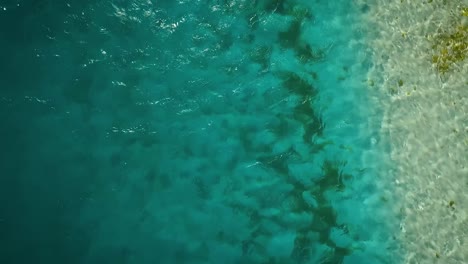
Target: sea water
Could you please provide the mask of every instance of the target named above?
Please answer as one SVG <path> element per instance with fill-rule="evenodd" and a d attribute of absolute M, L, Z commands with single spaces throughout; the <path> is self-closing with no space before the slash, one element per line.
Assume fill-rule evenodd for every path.
<path fill-rule="evenodd" d="M 400 259 L 400 247 L 394 234 L 400 228 L 391 187 L 392 165 L 389 161 L 387 136 L 381 133 L 382 110 L 371 98 L 373 83 L 365 77 L 372 64 L 361 19 L 370 7 L 347 1 L 240 0 L 198 1 L 20 1 L 0 2 L 1 42 L 0 102 L 2 155 L 0 229 L 2 233 L 1 263 L 371 263 L 397 263 Z"/>

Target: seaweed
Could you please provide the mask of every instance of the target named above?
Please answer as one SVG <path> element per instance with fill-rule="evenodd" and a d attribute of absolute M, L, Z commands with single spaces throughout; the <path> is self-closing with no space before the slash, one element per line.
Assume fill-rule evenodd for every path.
<path fill-rule="evenodd" d="M 300 62 L 305 63 L 314 62 L 318 62 L 324 60 L 326 56 L 326 50 L 321 48 L 317 48 L 313 49 L 309 44 L 307 44 L 303 46 L 299 46 L 296 51 L 296 54 Z"/>
<path fill-rule="evenodd" d="M 455 206 L 454 208 L 455 204 L 455 201 L 451 200 L 450 200 L 448 204 L 448 207 L 452 209 L 455 209 Z"/>
<path fill-rule="evenodd" d="M 323 163 L 322 167 L 322 170 L 324 174 L 324 177 L 323 177 L 317 182 L 319 186 L 321 186 L 329 188 L 334 188 L 338 191 L 343 191 L 345 187 L 343 179 L 346 179 L 352 176 L 344 174 L 343 174 L 339 167 L 344 167 L 345 163 L 332 162 L 327 160 Z"/>
<path fill-rule="evenodd" d="M 279 139 L 283 138 L 289 135 L 289 134 L 292 130 L 292 126 L 290 121 L 288 117 L 286 115 L 282 114 L 277 114 L 276 117 L 275 121 L 268 125 L 268 129 L 274 133 Z"/>
<path fill-rule="evenodd" d="M 399 79 L 398 81 L 398 85 L 399 87 L 403 86 L 404 83 L 402 79 Z"/>
<path fill-rule="evenodd" d="M 461 7 L 461 12 L 462 16 L 467 17 L 468 17 L 468 7 L 463 7 L 462 9 Z"/>
<path fill-rule="evenodd" d="M 307 7 L 297 4 L 298 5 L 294 5 L 291 9 L 288 10 L 288 15 L 292 16 L 295 20 L 302 21 L 306 19 L 313 19 L 313 16 L 309 9 Z"/>
<path fill-rule="evenodd" d="M 310 211 L 315 215 L 314 220 L 311 224 L 303 229 L 298 231 L 295 243 L 292 257 L 299 263 L 309 260 L 311 252 L 307 250 L 310 244 L 314 242 L 306 236 L 310 230 L 318 233 L 318 242 L 327 246 L 332 249 L 324 258 L 323 263 L 342 263 L 344 257 L 352 253 L 353 248 L 343 247 L 336 245 L 330 237 L 331 228 L 338 228 L 344 230 L 344 232 L 349 233 L 346 226 L 338 223 L 337 217 L 337 213 L 328 199 L 325 194 L 329 190 L 339 191 L 344 189 L 345 185 L 342 178 L 350 177 L 352 176 L 343 174 L 341 168 L 346 164 L 343 162 L 325 160 L 322 166 L 322 177 L 315 182 L 315 186 L 310 190 L 301 184 L 291 179 L 290 182 L 294 187 L 293 196 L 295 201 L 293 210 L 299 212 Z M 317 202 L 317 207 L 313 207 L 306 202 L 302 196 L 303 192 L 310 192 Z"/>
<path fill-rule="evenodd" d="M 283 78 L 283 87 L 284 87 L 290 92 L 296 94 L 302 98 L 314 98 L 318 93 L 318 91 L 306 78 L 299 75 L 297 73 L 284 71 L 285 72 L 279 72 L 278 75 L 282 80 Z"/>
<path fill-rule="evenodd" d="M 270 59 L 272 51 L 272 48 L 268 46 L 260 46 L 250 51 L 249 55 L 251 60 L 256 63 L 261 65 L 262 66 L 262 70 L 264 70 L 268 68 L 270 64 Z"/>
<path fill-rule="evenodd" d="M 296 263 L 307 263 L 316 252 L 313 251 L 311 246 L 315 243 L 320 243 L 327 246 L 330 250 L 322 256 L 322 263 L 342 263 L 345 257 L 351 254 L 355 248 L 353 246 L 343 247 L 336 244 L 331 237 L 331 231 L 335 228 L 342 230 L 346 234 L 350 233 L 347 226 L 338 222 L 338 214 L 332 203 L 329 199 L 326 193 L 332 191 L 342 191 L 345 187 L 344 179 L 351 176 L 343 173 L 342 168 L 347 163 L 337 161 L 327 160 L 322 163 L 322 176 L 316 180 L 312 187 L 307 187 L 290 176 L 288 165 L 293 159 L 297 160 L 298 154 L 292 147 L 290 149 L 280 154 L 274 155 L 265 155 L 257 159 L 265 165 L 272 169 L 281 176 L 285 177 L 286 181 L 294 187 L 288 196 L 290 200 L 290 210 L 297 213 L 310 212 L 314 215 L 313 221 L 309 224 L 297 230 L 291 257 Z M 250 251 L 252 247 L 264 252 L 263 246 L 256 243 L 254 237 L 266 233 L 257 224 L 261 217 L 258 213 L 247 208 L 238 208 L 247 212 L 250 216 L 252 225 L 256 226 L 250 236 L 243 243 L 243 251 L 246 255 Z M 307 192 L 316 200 L 316 205 L 309 204 L 302 196 Z M 276 263 L 274 259 L 269 259 L 267 263 Z M 317 233 L 316 237 L 310 236 L 310 232 Z M 353 237 L 356 241 L 360 237 Z"/>
<path fill-rule="evenodd" d="M 459 24 L 447 32 L 439 34 L 434 38 L 434 42 L 432 47 L 434 51 L 432 58 L 432 62 L 435 66 L 439 73 L 444 74 L 452 70 L 453 66 L 465 60 L 468 54 L 468 26 L 461 24 Z M 461 11 L 462 16 L 468 16 L 468 8 L 464 7 Z"/>
<path fill-rule="evenodd" d="M 310 44 L 304 43 L 300 40 L 302 20 L 295 19 L 291 24 L 287 30 L 278 33 L 279 42 L 282 47 L 285 48 L 293 49 L 298 60 L 303 63 L 316 62 L 321 61 L 325 58 L 326 54 L 325 50 L 320 48 L 311 48 Z"/>
<path fill-rule="evenodd" d="M 285 14 L 287 9 L 286 4 L 287 1 L 285 0 L 266 0 L 268 1 L 259 2 L 259 4 L 263 4 L 262 8 L 263 8 L 264 11 L 269 12 L 277 12 L 280 14 Z"/>
<path fill-rule="evenodd" d="M 303 126 L 304 131 L 303 138 L 304 142 L 309 144 L 313 144 L 312 139 L 315 135 L 322 136 L 324 127 L 325 127 L 324 123 L 320 115 L 316 113 L 311 104 L 310 99 L 307 99 L 298 105 L 294 109 L 294 113 L 293 115 L 296 120 L 300 121 Z"/>
<path fill-rule="evenodd" d="M 314 48 L 309 44 L 305 43 L 301 41 L 302 23 L 307 19 L 312 19 L 313 17 L 310 11 L 305 7 L 299 5 L 295 5 L 288 13 L 293 18 L 291 23 L 286 31 L 282 31 L 278 33 L 278 37 L 281 47 L 294 50 L 296 56 L 299 61 L 303 63 L 315 62 L 323 60 L 326 54 L 325 50 L 320 48 Z"/>
<path fill-rule="evenodd" d="M 300 20 L 293 20 L 289 27 L 286 31 L 279 32 L 278 35 L 280 45 L 284 48 L 294 48 L 298 46 L 299 44 L 300 37 L 301 31 L 301 27 L 302 21 Z"/>
<path fill-rule="evenodd" d="M 280 154 L 264 155 L 261 156 L 256 159 L 272 169 L 277 173 L 280 175 L 288 175 L 289 173 L 288 162 L 290 161 L 291 157 L 298 157 L 298 153 L 291 147 L 290 149 Z"/>
<path fill-rule="evenodd" d="M 312 106 L 312 102 L 318 94 L 318 90 L 304 77 L 292 72 L 278 72 L 279 77 L 283 79 L 283 87 L 287 89 L 290 92 L 300 97 L 300 103 L 294 107 L 292 116 L 294 119 L 302 124 L 304 131 L 303 138 L 306 143 L 313 145 L 312 139 L 314 135 L 321 136 L 325 127 L 325 125 L 320 115 Z"/>

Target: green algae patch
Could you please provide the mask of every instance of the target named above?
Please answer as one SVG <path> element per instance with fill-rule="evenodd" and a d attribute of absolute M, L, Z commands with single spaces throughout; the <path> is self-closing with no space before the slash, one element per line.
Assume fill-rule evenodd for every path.
<path fill-rule="evenodd" d="M 452 209 L 456 208 L 454 207 L 455 205 L 455 201 L 451 200 L 450 200 L 448 204 L 448 207 Z"/>
<path fill-rule="evenodd" d="M 318 91 L 312 84 L 309 78 L 305 78 L 308 76 L 298 74 L 293 72 L 283 71 L 276 74 L 283 80 L 283 87 L 287 89 L 291 93 L 295 94 L 299 96 L 303 99 L 312 98 L 317 97 Z"/>
<path fill-rule="evenodd" d="M 249 56 L 252 61 L 260 65 L 261 65 L 263 71 L 269 67 L 272 50 L 272 47 L 268 46 L 261 46 L 253 49 L 249 52 Z"/>
<path fill-rule="evenodd" d="M 399 79 L 398 81 L 398 85 L 399 87 L 403 86 L 404 83 L 402 79 Z"/>
<path fill-rule="evenodd" d="M 432 58 L 432 63 L 435 64 L 438 71 L 443 74 L 449 71 L 454 65 L 463 61 L 466 59 L 468 52 L 468 26 L 458 26 L 454 32 L 450 34 L 438 36 L 436 39 L 437 43 L 433 47 L 436 52 Z"/>
<path fill-rule="evenodd" d="M 353 176 L 343 173 L 343 168 L 347 163 L 335 160 L 325 160 L 322 165 L 322 176 L 315 181 L 314 188 L 307 187 L 296 181 L 292 177 L 288 177 L 289 183 L 295 187 L 291 195 L 293 211 L 298 213 L 307 212 L 312 212 L 312 214 L 319 217 L 314 217 L 311 223 L 297 231 L 292 258 L 297 263 L 302 263 L 310 261 L 313 252 L 309 250 L 311 243 L 318 242 L 323 245 L 326 245 L 330 250 L 322 258 L 320 263 L 343 263 L 344 259 L 358 249 L 353 243 L 346 246 L 336 244 L 331 235 L 333 229 L 337 229 L 342 231 L 344 235 L 352 237 L 355 242 L 360 240 L 358 236 L 354 236 L 347 225 L 342 223 L 338 219 L 338 213 L 332 204 L 326 193 L 330 191 L 335 192 L 341 192 L 346 188 L 344 180 Z M 306 201 L 304 193 L 308 194 L 316 201 L 316 206 L 313 206 Z M 311 233 L 317 234 L 313 238 L 307 235 Z"/>
<path fill-rule="evenodd" d="M 313 102 L 319 91 L 312 85 L 310 78 L 306 75 L 301 75 L 291 72 L 280 72 L 277 74 L 283 81 L 283 87 L 290 93 L 297 95 L 300 99 L 300 103 L 294 107 L 292 118 L 300 123 L 303 127 L 304 131 L 303 138 L 306 143 L 313 145 L 313 138 L 315 135 L 322 136 L 325 125 L 320 113 L 314 109 Z"/>
<path fill-rule="evenodd" d="M 301 21 L 304 19 L 312 19 L 313 17 L 312 13 L 310 11 L 307 7 L 300 5 L 296 5 L 292 7 L 292 9 L 287 13 L 292 16 L 297 20 Z"/>
<path fill-rule="evenodd" d="M 467 17 L 468 17 L 468 7 L 465 7 L 461 9 L 461 12 L 462 16 Z"/>
<path fill-rule="evenodd" d="M 313 63 L 323 61 L 325 58 L 327 50 L 332 46 L 326 47 L 328 48 L 313 47 L 309 44 L 301 40 L 302 26 L 304 21 L 313 19 L 312 13 L 305 7 L 298 5 L 296 5 L 288 11 L 287 15 L 291 17 L 292 19 L 291 23 L 287 30 L 278 33 L 278 39 L 280 44 L 282 48 L 289 49 L 293 50 L 295 54 L 297 59 L 302 63 Z"/>
<path fill-rule="evenodd" d="M 462 62 L 467 58 L 468 54 L 468 26 L 461 23 L 445 33 L 437 34 L 433 40 L 435 42 L 432 46 L 434 52 L 432 58 L 432 62 L 435 67 L 439 73 L 444 74 L 454 69 L 456 65 Z M 461 8 L 461 16 L 468 16 L 468 7 Z"/>

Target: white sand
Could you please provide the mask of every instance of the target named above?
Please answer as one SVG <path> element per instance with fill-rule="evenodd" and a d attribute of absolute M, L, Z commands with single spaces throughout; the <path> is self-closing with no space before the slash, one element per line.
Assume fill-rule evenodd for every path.
<path fill-rule="evenodd" d="M 373 53 L 374 68 L 369 74 L 369 88 L 375 92 L 375 101 L 384 106 L 385 111 L 381 134 L 388 135 L 391 143 L 391 158 L 396 166 L 394 187 L 400 200 L 397 210 L 401 213 L 401 233 L 397 234 L 406 253 L 405 263 L 468 263 L 468 59 L 458 62 L 445 74 L 439 74 L 431 60 L 434 53 L 432 46 L 437 32 L 453 33 L 457 25 L 467 25 L 468 18 L 461 14 L 461 7 L 468 7 L 468 1 L 415 1 L 399 0 L 395 1 L 377 0 L 370 8 L 367 14 L 368 24 L 372 26 L 367 30 L 374 36 L 370 46 Z M 367 1 L 360 1 L 361 6 Z M 403 82 L 400 87 L 399 80 Z"/>

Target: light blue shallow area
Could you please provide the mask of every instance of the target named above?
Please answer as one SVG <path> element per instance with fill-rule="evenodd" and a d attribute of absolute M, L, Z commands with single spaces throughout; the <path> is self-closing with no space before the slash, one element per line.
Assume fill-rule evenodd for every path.
<path fill-rule="evenodd" d="M 393 236 L 398 224 L 389 200 L 381 191 L 390 166 L 385 153 L 385 143 L 379 132 L 379 108 L 369 100 L 366 73 L 371 61 L 366 53 L 366 35 L 359 30 L 360 16 L 367 8 L 358 8 L 349 1 L 233 1 L 153 1 L 134 0 L 56 3 L 45 1 L 7 3 L 0 16 L 4 38 L 1 86 L 2 141 L 5 147 L 2 159 L 2 236 L 8 239 L 1 263 L 188 263 L 399 263 L 398 245 Z M 11 27 L 3 26 L 21 16 L 23 23 Z"/>

